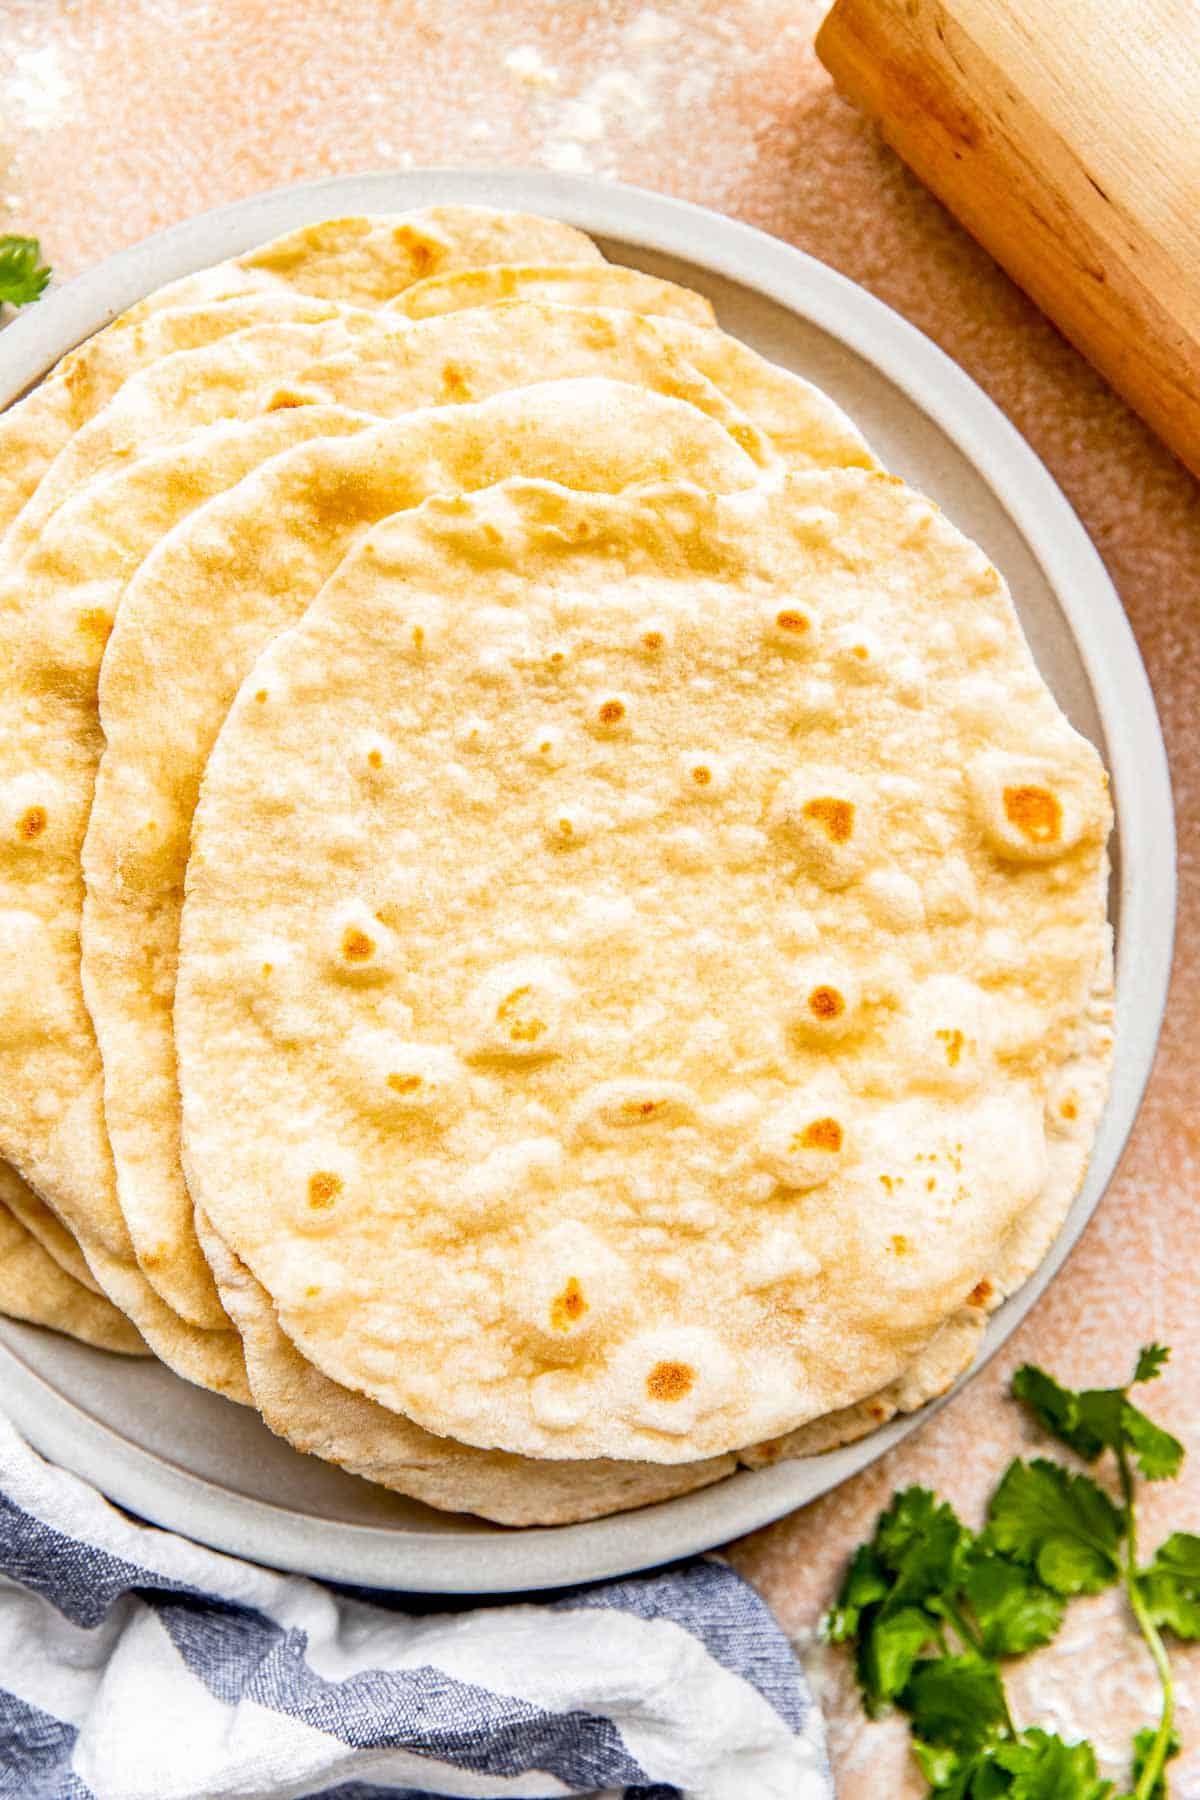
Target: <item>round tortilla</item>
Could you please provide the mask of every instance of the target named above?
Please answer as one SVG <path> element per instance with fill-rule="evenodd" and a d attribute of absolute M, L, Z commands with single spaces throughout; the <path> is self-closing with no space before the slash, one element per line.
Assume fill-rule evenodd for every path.
<path fill-rule="evenodd" d="M 251 655 L 222 683 L 221 663 L 237 653 L 238 631 L 256 629 L 256 614 L 220 613 L 215 589 L 221 557 L 236 576 L 260 575 L 280 605 L 301 606 L 335 565 L 353 529 L 382 515 L 379 505 L 363 519 L 358 505 L 378 493 L 368 455 L 366 484 L 356 493 L 358 463 L 339 464 L 331 430 L 358 430 L 363 419 L 308 406 L 200 435 L 183 452 L 137 462 L 124 477 L 92 487 L 59 511 L 1 600 L 0 643 L 11 671 L 0 716 L 0 776 L 6 811 L 0 902 L 7 927 L 0 935 L 0 1136 L 5 1152 L 73 1229 L 98 1280 L 171 1367 L 222 1392 L 239 1392 L 240 1352 L 232 1332 L 192 1323 L 206 1304 L 223 1319 L 197 1247 L 172 1296 L 182 1288 L 190 1300 L 186 1317 L 162 1302 L 137 1264 L 119 1196 L 104 1118 L 100 1056 L 81 984 L 78 938 L 82 900 L 80 852 L 101 744 L 96 685 L 99 654 L 133 565 L 164 535 L 165 509 L 196 504 L 210 475 L 232 481 L 273 447 L 315 431 L 323 448 L 302 466 L 322 500 L 306 512 L 304 481 L 296 489 L 293 511 L 258 510 L 263 489 L 251 488 L 246 533 L 231 546 L 220 534 L 223 515 L 206 510 L 190 543 L 202 571 L 184 595 L 199 616 L 226 621 L 229 639 L 214 631 L 208 660 L 189 671 L 209 693 L 232 692 Z M 521 468 L 597 485 L 637 483 L 679 468 L 716 487 L 750 484 L 758 472 L 725 431 L 683 402 L 598 380 L 519 389 L 476 407 L 435 409 L 391 428 L 379 473 L 394 475 L 386 509 Z M 182 804 L 185 821 L 192 793 L 179 789 L 158 744 L 151 758 L 174 798 L 172 809 L 137 812 L 142 867 L 160 850 L 174 864 L 182 848 L 170 827 Z M 135 941 L 122 975 L 123 1005 L 129 1009 L 149 951 Z M 147 1272 L 169 1280 L 152 1222 L 148 1228 Z M 268 538 L 275 557 L 257 561 Z"/>
<path fill-rule="evenodd" d="M 173 534 L 126 591 L 104 657 L 99 699 L 105 740 L 83 856 L 88 895 L 82 926 L 83 982 L 105 1069 L 105 1108 L 122 1210 L 146 1274 L 181 1313 L 202 1325 L 215 1323 L 217 1299 L 198 1248 L 178 1153 L 178 1106 L 170 1015 L 178 924 L 192 806 L 207 752 L 242 675 L 271 633 L 290 623 L 358 532 L 431 490 L 415 478 L 403 431 L 395 428 L 356 448 L 319 450 L 280 464 Z M 443 397 L 451 368 L 459 389 L 471 394 L 533 379 L 545 367 L 567 375 L 607 372 L 698 402 L 741 442 L 748 438 L 740 400 L 755 410 L 749 440 L 766 464 L 872 460 L 860 438 L 807 386 L 710 332 L 682 330 L 687 363 L 647 323 L 626 312 L 523 305 L 416 325 L 390 339 L 398 354 L 369 385 L 352 385 L 352 398 L 398 412 L 402 398 Z M 570 486 L 607 486 L 603 456 L 615 454 L 619 468 L 669 475 L 679 441 L 640 446 L 610 417 L 594 449 L 586 448 Z M 531 465 L 517 457 L 507 465 L 464 444 L 446 481 L 465 489 Z M 708 374 L 698 375 L 690 362 L 696 347 L 711 355 Z M 345 392 L 335 371 L 317 391 Z"/>
<path fill-rule="evenodd" d="M 553 257 L 559 263 L 602 261 L 599 250 L 582 233 L 554 221 L 488 209 L 452 206 L 431 208 L 400 215 L 332 220 L 291 233 L 243 256 L 188 276 L 160 290 L 70 353 L 34 391 L 0 416 L 0 537 L 8 529 L 55 457 L 130 375 L 169 354 L 195 348 L 258 322 L 317 320 L 335 315 L 340 301 L 371 307 L 393 299 L 409 285 L 493 259 Z"/>
<path fill-rule="evenodd" d="M 218 1232 L 273 1297 L 284 1331 L 322 1372 L 435 1432 L 524 1455 L 684 1462 L 790 1431 L 893 1382 L 974 1291 L 1046 1184 L 1046 1118 L 1109 942 L 1104 916 L 1107 787 L 1096 752 L 1072 730 L 1036 671 L 1002 580 L 981 552 L 896 479 L 838 470 L 718 499 L 684 485 L 612 500 L 521 481 L 394 519 L 364 540 L 299 624 L 266 651 L 243 685 L 210 758 L 193 832 L 175 1014 L 189 1187 Z"/>
<path fill-rule="evenodd" d="M 561 307 L 545 301 L 512 301 L 412 323 L 391 314 L 342 308 L 336 317 L 319 323 L 250 327 L 202 349 L 161 360 L 125 383 L 107 406 L 73 436 L 11 527 L 4 548 L 9 560 L 25 553 L 63 499 L 112 468 L 181 440 L 218 418 L 247 417 L 272 408 L 322 403 L 394 412 L 379 393 L 393 392 L 402 407 L 463 402 L 518 384 L 515 371 L 538 357 L 538 371 L 523 380 L 603 372 L 617 378 L 641 379 L 626 369 L 653 369 L 659 387 L 671 375 L 675 392 L 737 431 L 747 452 L 766 460 L 769 443 L 794 466 L 874 466 L 874 459 L 856 428 L 821 390 L 764 360 L 729 336 L 679 317 L 641 317 L 623 304 L 640 291 L 636 272 L 608 266 L 601 270 L 605 307 Z"/>

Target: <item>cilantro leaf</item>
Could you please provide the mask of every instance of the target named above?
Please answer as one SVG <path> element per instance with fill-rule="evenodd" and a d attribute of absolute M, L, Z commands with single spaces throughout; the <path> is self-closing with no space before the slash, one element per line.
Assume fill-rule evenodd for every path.
<path fill-rule="evenodd" d="M 1145 1727 L 1138 1731 L 1134 1738 L 1133 1779 L 1135 1789 L 1147 1766 L 1157 1735 L 1155 1727 Z M 1145 1800 L 1169 1800 L 1165 1771 L 1160 1772 Z M 1182 1742 L 1178 1732 L 1172 1730 L 1166 1753 L 1166 1760 L 1170 1761 L 1181 1753 Z"/>
<path fill-rule="evenodd" d="M 1036 1570 L 1041 1582 L 1060 1595 L 1098 1592 L 1118 1578 L 1118 1549 L 1126 1527 L 1120 1512 L 1090 1477 L 1070 1474 L 1058 1464 L 1040 1458 L 1028 1464 L 1018 1459 L 1011 1464 L 988 1505 L 987 1545 Z"/>
<path fill-rule="evenodd" d="M 0 305 L 6 302 L 16 306 L 22 306 L 36 300 L 49 282 L 51 270 L 40 263 L 40 245 L 37 239 L 10 235 L 0 235 Z"/>
<path fill-rule="evenodd" d="M 919 1655 L 935 1639 L 936 1625 L 924 1611 L 912 1606 L 904 1606 L 895 1611 L 883 1610 L 861 1645 L 858 1663 L 859 1680 L 868 1697 L 869 1710 L 881 1712 L 900 1696 L 908 1683 Z"/>
<path fill-rule="evenodd" d="M 1011 1391 L 1027 1406 L 1045 1429 L 1090 1463 L 1106 1449 L 1131 1451 L 1146 1479 L 1172 1478 L 1178 1473 L 1184 1453 L 1182 1444 L 1131 1403 L 1124 1388 L 1070 1391 L 1034 1365 L 1025 1365 L 1014 1374 Z M 1133 1382 L 1149 1381 L 1156 1376 L 1170 1352 L 1153 1344 L 1140 1352 Z"/>
<path fill-rule="evenodd" d="M 1028 1569 L 984 1550 L 974 1553 L 964 1577 L 963 1588 L 980 1631 L 981 1648 L 986 1655 L 996 1657 L 1020 1654 L 1051 1641 L 1062 1621 L 1063 1605 L 1061 1598 L 1036 1579 Z"/>
<path fill-rule="evenodd" d="M 1137 1581 L 1153 1622 L 1184 1639 L 1200 1639 L 1200 1536 L 1186 1532 L 1172 1533 L 1158 1549 L 1149 1565 L 1138 1573 Z"/>
<path fill-rule="evenodd" d="M 1125 1438 L 1137 1462 L 1140 1473 L 1148 1480 L 1171 1479 L 1178 1475 L 1185 1453 L 1182 1443 L 1126 1400 L 1122 1410 L 1122 1421 Z"/>
<path fill-rule="evenodd" d="M 1132 1383 L 1144 1383 L 1156 1379 L 1164 1366 L 1170 1360 L 1170 1348 L 1152 1342 L 1140 1349 Z"/>
<path fill-rule="evenodd" d="M 1015 1371 L 1011 1385 L 1014 1396 L 1028 1406 L 1044 1429 L 1072 1449 L 1086 1461 L 1093 1461 L 1100 1455 L 1107 1441 L 1079 1417 L 1080 1394 L 1064 1387 L 1038 1367 L 1027 1364 Z"/>
<path fill-rule="evenodd" d="M 1092 1745 L 1086 1742 L 1067 1744 L 1061 1737 L 1030 1727 L 1017 1740 L 999 1745 L 993 1753 L 994 1765 L 1011 1778 L 1007 1788 L 994 1790 L 1006 1795 L 1008 1800 L 1106 1800 L 1112 1793 L 1112 1784 L 1099 1777 Z"/>
<path fill-rule="evenodd" d="M 919 1602 L 931 1596 L 956 1588 L 964 1559 L 973 1539 L 948 1503 L 939 1502 L 930 1491 L 911 1486 L 897 1494 L 888 1510 L 880 1517 L 872 1546 L 882 1565 L 894 1575 L 893 1599 Z"/>
<path fill-rule="evenodd" d="M 899 1703 L 912 1715 L 914 1731 L 927 1743 L 964 1753 L 975 1752 L 996 1739 L 1008 1724 L 1008 1712 L 1001 1679 L 995 1665 L 975 1655 L 939 1657 L 918 1663 Z"/>
<path fill-rule="evenodd" d="M 836 1602 L 828 1617 L 826 1629 L 830 1641 L 836 1644 L 855 1641 L 863 1609 L 886 1598 L 890 1590 L 889 1578 L 869 1544 L 861 1544 L 853 1555 Z"/>

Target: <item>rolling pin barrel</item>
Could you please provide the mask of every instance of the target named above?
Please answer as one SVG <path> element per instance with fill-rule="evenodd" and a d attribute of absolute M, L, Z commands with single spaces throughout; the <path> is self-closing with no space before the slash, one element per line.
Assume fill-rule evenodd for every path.
<path fill-rule="evenodd" d="M 836 0 L 817 38 L 818 53 L 842 94 L 878 124 L 886 140 L 1192 470 L 1200 475 L 1200 7 L 1189 0 L 874 0 Z"/>

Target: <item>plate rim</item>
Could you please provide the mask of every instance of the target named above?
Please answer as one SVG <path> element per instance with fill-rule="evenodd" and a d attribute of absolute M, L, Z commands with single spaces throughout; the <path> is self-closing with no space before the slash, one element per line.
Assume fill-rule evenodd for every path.
<path fill-rule="evenodd" d="M 1 1344 L 4 1391 L 0 1405 L 39 1450 L 144 1517 L 227 1552 L 278 1567 L 365 1586 L 444 1594 L 529 1593 L 624 1574 L 703 1551 L 766 1525 L 863 1469 L 926 1422 L 984 1367 L 1036 1304 L 1069 1255 L 1112 1179 L 1140 1107 L 1160 1033 L 1172 963 L 1176 897 L 1175 833 L 1169 770 L 1155 703 L 1133 631 L 1097 550 L 1047 467 L 975 381 L 922 332 L 848 277 L 767 233 L 696 204 L 628 185 L 537 170 L 433 168 L 330 178 L 268 191 L 186 220 L 116 254 L 48 296 L 0 332 L 0 409 L 29 389 L 69 350 L 156 287 L 306 223 L 348 212 L 392 211 L 453 201 L 543 213 L 649 253 L 673 256 L 765 297 L 823 331 L 872 364 L 945 433 L 980 474 L 1037 561 L 1070 629 L 1105 731 L 1121 847 L 1113 1080 L 1082 1189 L 1042 1265 L 990 1319 L 978 1356 L 946 1394 L 837 1451 L 759 1471 L 741 1471 L 708 1488 L 637 1511 L 565 1526 L 435 1533 L 319 1519 L 233 1492 L 134 1444 L 59 1391 Z"/>

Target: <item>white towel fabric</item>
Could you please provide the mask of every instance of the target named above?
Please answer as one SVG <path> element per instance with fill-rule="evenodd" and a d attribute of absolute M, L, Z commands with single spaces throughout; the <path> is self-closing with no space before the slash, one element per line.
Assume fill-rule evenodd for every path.
<path fill-rule="evenodd" d="M 709 1560 L 571 1592 L 547 1602 L 409 1615 L 394 1595 L 360 1596 L 230 1558 L 127 1517 L 77 1478 L 43 1462 L 0 1417 L 0 1795 L 39 1800 L 421 1800 L 430 1795 L 538 1797 L 603 1793 L 642 1800 L 831 1800 L 820 1718 L 786 1639 L 759 1597 L 728 1568 Z"/>

